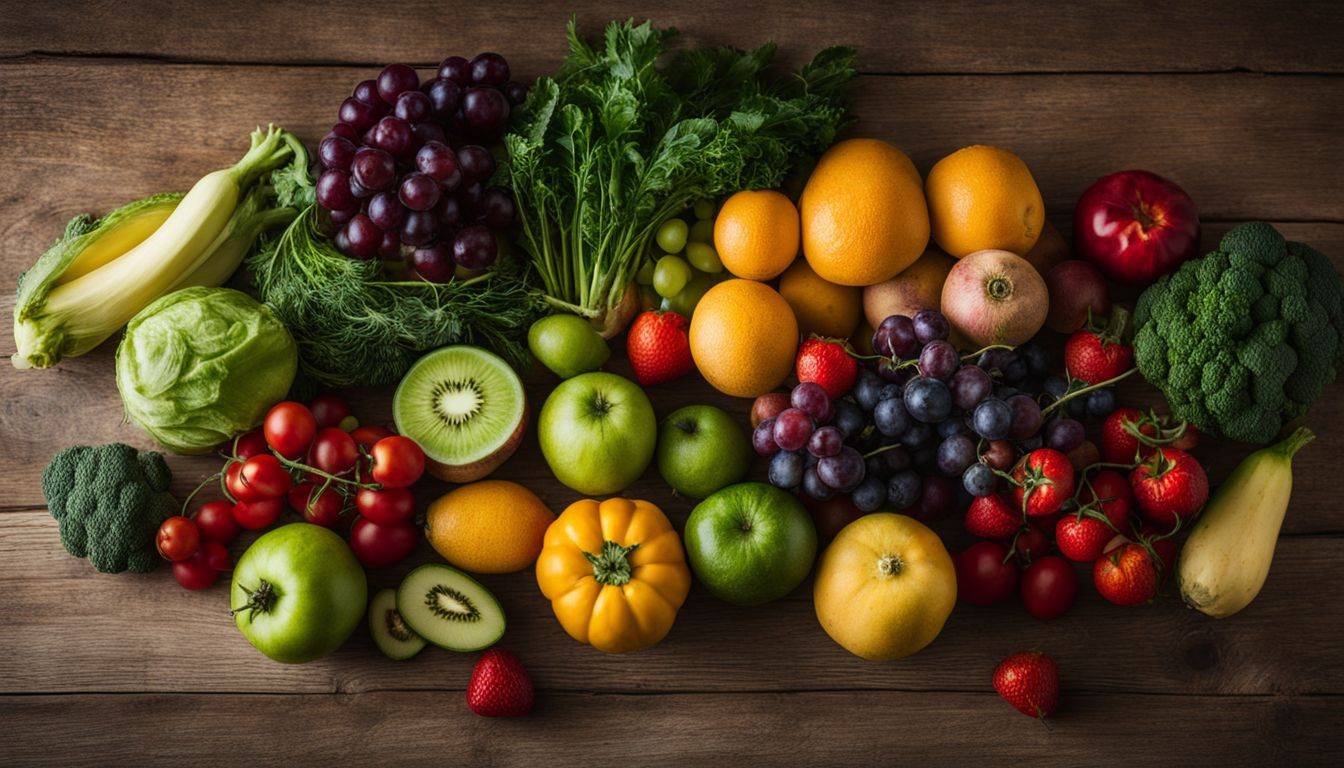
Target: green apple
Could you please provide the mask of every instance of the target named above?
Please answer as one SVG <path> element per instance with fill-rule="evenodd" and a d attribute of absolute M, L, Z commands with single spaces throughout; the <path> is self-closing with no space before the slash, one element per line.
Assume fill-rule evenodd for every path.
<path fill-rule="evenodd" d="M 528 333 L 528 346 L 534 357 L 563 380 L 582 373 L 597 370 L 606 362 L 610 355 L 610 349 L 597 330 L 585 319 L 573 314 L 557 314 L 541 318 L 532 324 Z"/>
<path fill-rule="evenodd" d="M 590 371 L 562 382 L 545 401 L 538 420 L 538 435 L 543 455 L 555 476 L 568 487 L 587 495 L 609 495 L 624 489 L 642 474 L 653 458 L 656 436 L 656 419 L 649 399 L 637 384 L 616 374 Z"/>
<path fill-rule="evenodd" d="M 233 570 L 230 601 L 237 627 L 255 648 L 276 662 L 297 663 L 312 661 L 339 648 L 363 618 L 367 601 L 366 574 L 342 538 L 329 529 L 306 523 L 292 523 L 275 529 L 259 537 L 244 553 Z"/>
<path fill-rule="evenodd" d="M 749 439 L 729 414 L 718 408 L 706 405 L 694 405 L 678 409 L 664 419 L 659 428 L 656 460 L 661 475 L 678 493 L 695 498 L 703 499 L 721 488 L 741 480 L 747 472 L 753 451 Z"/>
<path fill-rule="evenodd" d="M 719 490 L 695 507 L 686 523 L 684 540 L 690 565 L 698 579 L 718 598 L 737 605 L 760 605 L 785 596 L 801 583 L 811 570 L 818 546 L 815 526 L 801 502 L 790 493 L 763 483 L 742 483 Z"/>

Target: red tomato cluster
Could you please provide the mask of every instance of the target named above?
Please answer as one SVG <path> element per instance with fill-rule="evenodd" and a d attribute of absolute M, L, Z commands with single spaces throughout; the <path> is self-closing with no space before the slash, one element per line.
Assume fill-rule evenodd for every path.
<path fill-rule="evenodd" d="M 236 438 L 221 474 L 226 500 L 212 501 L 198 506 L 190 518 L 178 515 L 163 521 L 156 540 L 160 555 L 173 562 L 173 573 L 181 585 L 189 589 L 208 589 L 232 564 L 227 547 L 243 529 L 260 530 L 274 525 L 288 506 L 307 522 L 333 529 L 350 520 L 350 510 L 356 513 L 348 532 L 352 551 L 366 567 L 382 567 L 396 563 L 411 553 L 419 540 L 419 530 L 412 520 L 416 506 L 409 487 L 423 475 L 425 455 L 414 441 L 378 426 L 359 426 L 343 398 L 328 394 L 314 398 L 308 406 L 288 400 L 272 407 L 260 428 Z"/>
<path fill-rule="evenodd" d="M 1098 451 L 1076 451 L 1068 455 L 1045 447 L 1029 452 L 1014 465 L 1007 489 L 973 500 L 963 520 L 967 532 L 982 539 L 955 556 L 959 599 L 972 605 L 989 606 L 1019 595 L 1028 613 L 1049 620 L 1065 613 L 1075 601 L 1079 588 L 1075 563 L 1090 564 L 1094 586 L 1101 596 L 1118 605 L 1136 605 L 1150 601 L 1175 563 L 1178 546 L 1174 534 L 1185 529 L 1206 503 L 1210 488 L 1203 468 L 1185 449 L 1197 444 L 1198 434 L 1192 427 L 1174 426 L 1133 409 L 1119 408 L 1104 421 L 1100 453 L 1105 463 L 1097 463 Z"/>

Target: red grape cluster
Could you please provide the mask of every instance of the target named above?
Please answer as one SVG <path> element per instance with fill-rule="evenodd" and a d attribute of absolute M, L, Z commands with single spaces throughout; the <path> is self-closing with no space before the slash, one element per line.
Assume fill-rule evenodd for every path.
<path fill-rule="evenodd" d="M 404 64 L 388 64 L 375 80 L 361 81 L 339 108 L 339 121 L 319 144 L 318 156 L 324 169 L 317 181 L 316 201 L 330 215 L 337 249 L 355 259 L 406 260 L 415 273 L 427 281 L 442 283 L 452 280 L 457 267 L 475 271 L 493 265 L 499 253 L 493 231 L 506 229 L 515 221 L 515 204 L 507 189 L 487 185 L 498 164 L 486 146 L 498 141 L 506 129 L 510 111 L 526 98 L 526 87 L 510 80 L 509 63 L 498 53 L 485 52 L 470 60 L 453 55 L 442 62 L 434 78 L 422 83 L 415 70 Z"/>

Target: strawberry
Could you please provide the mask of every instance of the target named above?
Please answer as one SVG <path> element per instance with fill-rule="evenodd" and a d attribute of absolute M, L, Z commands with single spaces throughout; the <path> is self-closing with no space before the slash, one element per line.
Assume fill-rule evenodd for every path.
<path fill-rule="evenodd" d="M 519 660 L 510 652 L 497 648 L 491 648 L 482 655 L 474 667 L 467 690 L 467 702 L 470 709 L 477 714 L 486 717 L 518 717 L 530 713 L 534 703 L 534 689 L 530 679 Z"/>
<path fill-rule="evenodd" d="M 645 387 L 663 383 L 676 379 L 690 372 L 694 365 L 691 354 L 688 337 L 688 320 L 682 315 L 673 311 L 655 312 L 643 312 L 636 318 L 629 329 L 627 341 L 627 352 L 638 382 Z"/>
<path fill-rule="evenodd" d="M 1015 507 L 1008 497 L 1000 493 L 993 493 L 987 496 L 972 499 L 965 516 L 964 523 L 965 530 L 975 536 L 988 539 L 1005 539 L 1014 535 L 1022 524 L 1022 517 L 1020 507 Z"/>
<path fill-rule="evenodd" d="M 1179 449 L 1161 446 L 1131 472 L 1130 481 L 1138 508 L 1145 518 L 1161 529 L 1169 530 L 1191 518 L 1203 507 L 1209 496 L 1209 485 L 1205 470 L 1191 455 Z"/>
<path fill-rule="evenodd" d="M 1126 464 L 1133 465 L 1150 456 L 1157 445 L 1167 445 L 1189 451 L 1199 443 L 1199 431 L 1195 426 L 1182 421 L 1173 423 L 1168 417 L 1159 416 L 1152 412 L 1146 413 L 1134 408 L 1124 407 L 1115 409 L 1103 422 L 1100 447 L 1102 460 L 1108 463 Z"/>
<path fill-rule="evenodd" d="M 1122 536 L 1116 536 L 1093 565 L 1094 584 L 1099 594 L 1112 603 L 1124 606 L 1138 605 L 1150 601 L 1157 593 L 1160 563 L 1151 551 L 1141 543 L 1134 542 Z"/>
<path fill-rule="evenodd" d="M 797 354 L 795 369 L 799 382 L 814 382 L 820 385 L 832 399 L 838 398 L 853 389 L 857 374 L 857 362 L 850 354 L 843 341 L 822 338 L 814 336 L 802 342 Z"/>
<path fill-rule="evenodd" d="M 1069 377 L 1083 382 L 1089 386 L 1115 378 L 1133 367 L 1134 355 L 1132 347 L 1121 340 L 1124 326 L 1128 318 L 1128 313 L 1118 306 L 1113 312 L 1107 327 L 1103 329 L 1086 328 L 1076 331 L 1067 339 L 1064 349 L 1065 368 Z"/>
<path fill-rule="evenodd" d="M 997 693 L 1018 711 L 1031 717 L 1042 718 L 1052 716 L 1057 710 L 1059 702 L 1059 677 L 1057 664 L 1051 656 L 1040 652 L 1026 651 L 1013 654 L 999 664 L 993 673 L 993 685 Z"/>
<path fill-rule="evenodd" d="M 1073 466 L 1065 454 L 1051 448 L 1041 448 L 1033 451 L 1020 460 L 1013 472 L 1014 487 L 1013 492 L 1015 502 L 1029 517 L 1039 517 L 1053 514 L 1059 510 L 1064 502 L 1073 495 L 1075 486 Z"/>
<path fill-rule="evenodd" d="M 1177 541 L 1170 536 L 1171 531 L 1164 531 L 1145 521 L 1141 526 L 1139 532 L 1141 539 L 1147 542 L 1162 563 L 1162 573 L 1163 577 L 1171 573 L 1175 565 L 1179 547 Z"/>
<path fill-rule="evenodd" d="M 1077 562 L 1093 562 L 1101 555 L 1106 545 L 1118 534 L 1127 532 L 1132 504 L 1132 494 L 1125 476 L 1111 470 L 1102 470 L 1084 484 L 1078 493 L 1079 509 L 1061 517 L 1055 527 L 1056 545 L 1065 556 Z"/>

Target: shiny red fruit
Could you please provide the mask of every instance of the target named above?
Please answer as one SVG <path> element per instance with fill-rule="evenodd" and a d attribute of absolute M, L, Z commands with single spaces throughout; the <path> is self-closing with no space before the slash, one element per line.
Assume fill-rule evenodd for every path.
<path fill-rule="evenodd" d="M 955 568 L 957 577 L 958 599 L 971 605 L 988 606 L 1010 598 L 1018 588 L 1019 572 L 1005 546 L 997 542 L 983 541 L 972 545 L 955 557 Z"/>
<path fill-rule="evenodd" d="M 1111 174 L 1100 179 L 1085 191 L 1077 203 L 1074 219 L 1074 245 L 1079 255 L 1095 264 L 1113 281 L 1142 285 L 1150 283 L 1197 255 L 1200 241 L 1199 213 L 1189 195 L 1172 181 L 1144 170 L 1130 170 Z"/>

